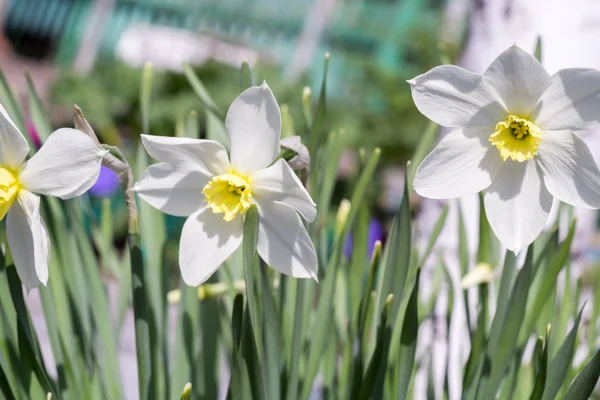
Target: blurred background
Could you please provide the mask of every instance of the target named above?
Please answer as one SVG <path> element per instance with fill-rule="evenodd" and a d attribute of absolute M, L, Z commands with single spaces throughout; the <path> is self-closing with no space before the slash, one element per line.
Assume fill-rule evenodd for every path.
<path fill-rule="evenodd" d="M 328 76 L 328 130 L 343 131 L 348 149 L 382 147 L 386 170 L 382 176 L 383 190 L 375 201 L 382 217 L 393 214 L 398 207 L 402 191 L 402 171 L 395 166 L 403 166 L 410 157 L 427 123 L 414 107 L 406 80 L 440 63 L 440 46 L 448 56 L 454 58 L 462 47 L 470 1 L 419 0 L 200 0 L 0 0 L 0 69 L 27 109 L 27 73 L 42 100 L 54 126 L 72 126 L 72 106 L 79 105 L 103 142 L 123 148 L 133 165 L 135 145 L 141 131 L 139 104 L 140 73 L 144 63 L 151 62 L 156 69 L 151 116 L 151 134 L 174 135 L 179 121 L 191 111 L 198 112 L 200 128 L 205 126 L 203 107 L 182 72 L 182 63 L 191 63 L 221 110 L 225 110 L 240 91 L 239 67 L 244 60 L 250 64 L 255 85 L 267 79 L 280 103 L 285 105 L 296 125 L 293 131 L 302 132 L 302 96 L 305 85 L 318 94 L 323 74 L 323 54 L 328 51 L 332 54 Z M 93 197 L 119 196 L 115 177 L 104 170 L 101 180 L 91 192 Z M 343 197 L 345 178 L 356 170 L 356 152 L 349 151 L 343 158 L 337 202 Z M 36 135 L 31 123 L 30 134 Z"/>

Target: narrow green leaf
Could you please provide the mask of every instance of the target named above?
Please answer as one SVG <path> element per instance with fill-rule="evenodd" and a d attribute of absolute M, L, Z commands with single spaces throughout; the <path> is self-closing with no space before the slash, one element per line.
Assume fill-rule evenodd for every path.
<path fill-rule="evenodd" d="M 191 138 L 199 138 L 200 134 L 200 130 L 198 122 L 198 116 L 196 110 L 191 110 L 188 114 L 186 119 L 185 128 L 185 136 Z"/>
<path fill-rule="evenodd" d="M 286 400 L 296 400 L 298 395 L 299 371 L 304 322 L 304 315 L 305 297 L 307 281 L 303 279 L 301 280 L 294 280 L 296 287 L 295 306 L 293 315 L 294 315 L 292 338 L 291 351 L 289 365 L 289 377 L 287 387 Z"/>
<path fill-rule="evenodd" d="M 445 224 L 448 213 L 448 209 L 449 209 L 448 205 L 445 205 L 442 210 L 441 214 L 435 224 L 432 232 L 430 235 L 428 243 L 425 251 L 419 263 L 419 267 L 423 267 L 425 263 L 431 254 L 434 247 Z"/>
<path fill-rule="evenodd" d="M 388 318 L 392 305 L 391 298 L 388 299 L 382 308 L 380 320 L 377 330 L 377 337 L 376 346 L 364 376 L 361 380 L 360 387 L 357 398 L 360 400 L 366 400 L 374 397 L 373 390 L 381 365 L 386 363 L 387 357 L 386 351 L 389 349 L 389 343 L 391 336 L 391 328 L 388 322 Z M 352 394 L 356 397 L 356 392 Z"/>
<path fill-rule="evenodd" d="M 52 127 L 35 88 L 29 74 L 26 74 L 27 85 L 28 89 L 28 96 L 29 112 L 34 125 L 41 141 L 44 142 L 49 137 L 52 132 Z"/>
<path fill-rule="evenodd" d="M 182 281 L 180 285 L 180 289 L 181 297 L 178 309 L 174 355 L 173 369 L 171 375 L 171 393 L 170 398 L 176 398 L 179 394 L 180 389 L 186 382 L 190 382 L 195 388 L 198 383 L 196 380 L 196 370 L 197 360 L 194 358 L 198 350 L 198 343 L 200 336 L 200 305 L 198 297 L 198 292 L 196 288 L 188 286 Z"/>
<path fill-rule="evenodd" d="M 2 104 L 6 111 L 17 127 L 22 133 L 26 133 L 26 127 L 25 122 L 18 98 L 8 84 L 1 69 L 0 71 L 0 103 Z M 31 150 L 34 151 L 34 147 L 30 138 L 29 135 L 25 135 L 30 145 Z"/>
<path fill-rule="evenodd" d="M 327 75 L 330 55 L 326 52 L 324 59 L 324 70 L 322 83 L 315 117 L 313 121 L 307 143 L 308 150 L 311 155 L 316 154 L 318 149 L 322 142 L 326 131 L 326 93 Z M 311 156 L 311 170 L 313 170 L 315 166 L 316 158 Z"/>
<path fill-rule="evenodd" d="M 136 348 L 136 352 L 138 371 L 138 375 L 139 397 L 141 400 L 152 399 L 154 394 L 151 391 L 151 373 L 152 367 L 151 348 L 149 315 L 147 307 L 146 288 L 142 252 L 139 246 L 139 235 L 130 235 L 129 240 L 131 262 L 133 306 L 135 324 Z"/>
<path fill-rule="evenodd" d="M 539 34 L 536 39 L 536 44 L 535 48 L 534 53 L 535 58 L 541 63 L 542 63 L 542 55 L 543 57 L 542 48 L 542 38 Z"/>
<path fill-rule="evenodd" d="M 223 115 L 218 108 L 202 82 L 197 76 L 193 69 L 190 65 L 184 64 L 183 66 L 185 75 L 192 88 L 200 99 L 206 111 L 207 125 L 207 139 L 218 141 L 227 148 L 229 147 L 229 137 L 225 128 Z"/>
<path fill-rule="evenodd" d="M 280 327 L 281 319 L 274 300 L 272 288 L 269 282 L 269 278 L 267 274 L 266 266 L 260 266 L 260 294 L 262 301 L 262 313 L 263 349 L 264 355 L 262 359 L 266 367 L 266 376 L 267 398 L 272 399 L 276 399 L 281 398 L 280 378 L 281 368 L 281 336 Z"/>
<path fill-rule="evenodd" d="M 325 277 L 319 286 L 321 294 L 316 317 L 315 316 L 314 328 L 311 334 L 312 340 L 303 381 L 301 394 L 301 399 L 307 399 L 311 389 L 313 381 L 317 373 L 326 342 L 327 335 L 330 330 L 333 296 L 335 292 L 335 285 L 339 263 L 345 242 L 347 236 L 356 219 L 359 210 L 365 195 L 367 187 L 371 181 L 381 154 L 380 149 L 375 149 L 368 161 L 356 184 L 351 200 L 351 207 L 343 226 L 341 234 L 336 238 L 333 253 L 325 269 Z"/>
<path fill-rule="evenodd" d="M 548 259 L 548 266 L 542 274 L 538 274 L 535 281 L 533 283 L 535 292 L 532 292 L 532 297 L 527 305 L 526 320 L 526 327 L 527 331 L 531 331 L 536 319 L 540 315 L 544 305 L 546 302 L 561 270 L 567 261 L 570 255 L 571 244 L 573 240 L 575 232 L 575 221 L 574 219 L 569 228 L 568 234 L 564 241 L 559 245 L 558 250 L 552 257 Z"/>
<path fill-rule="evenodd" d="M 398 392 L 400 400 L 408 398 L 409 390 L 409 386 L 414 366 L 419 325 L 418 308 L 419 283 L 420 271 L 418 269 L 415 282 L 409 302 L 407 306 L 404 318 L 400 343 L 398 375 Z"/>
<path fill-rule="evenodd" d="M 588 399 L 592 394 L 600 376 L 600 350 L 598 350 L 586 365 L 582 372 L 578 375 L 569 388 L 568 392 L 565 396 L 565 400 L 577 400 Z"/>
<path fill-rule="evenodd" d="M 539 363 L 539 367 L 533 391 L 530 397 L 530 400 L 538 400 L 542 399 L 547 379 L 548 361 L 548 357 L 549 339 L 551 328 L 550 330 L 550 325 L 548 325 L 545 339 L 543 349 Z"/>
<path fill-rule="evenodd" d="M 252 77 L 251 70 L 249 64 L 245 61 L 244 61 L 241 66 L 240 73 L 240 91 L 242 92 L 252 86 Z"/>
<path fill-rule="evenodd" d="M 142 129 L 142 133 L 146 134 L 150 134 L 150 119 L 151 101 L 152 93 L 153 69 L 153 65 L 148 61 L 144 66 L 142 74 L 140 89 L 140 101 L 141 113 Z"/>
<path fill-rule="evenodd" d="M 488 341 L 484 362 L 484 372 L 481 378 L 481 389 L 480 393 L 484 393 L 482 398 L 494 398 L 507 368 L 516 349 L 515 343 L 517 342 L 523 321 L 530 286 L 535 274 L 533 259 L 533 246 L 531 245 L 528 250 L 524 266 L 520 270 L 512 291 L 507 308 L 511 312 L 497 318 L 502 318 L 502 323 L 498 325 L 494 320 L 491 326 L 498 326 L 498 329 L 490 331 L 490 337 Z M 489 370 L 486 365 L 490 365 Z"/>
<path fill-rule="evenodd" d="M 556 396 L 564 382 L 571 365 L 575 351 L 577 334 L 581 319 L 583 310 L 583 306 L 575 321 L 573 326 L 563 342 L 557 353 L 549 364 L 546 385 L 544 389 L 542 400 L 553 400 Z"/>
<path fill-rule="evenodd" d="M 408 172 L 408 180 L 410 185 L 412 185 L 417 168 L 429 152 L 430 152 L 434 145 L 438 134 L 439 126 L 430 120 L 415 150 L 411 159 L 410 163 L 412 167 Z"/>
<path fill-rule="evenodd" d="M 234 342 L 233 352 L 231 381 L 229 390 L 230 396 L 233 400 L 244 400 L 244 396 L 248 396 L 248 393 L 251 393 L 251 387 L 246 363 L 241 351 L 244 332 L 244 300 L 243 295 L 239 294 L 235 296 L 232 315 L 232 334 Z"/>
<path fill-rule="evenodd" d="M 391 231 L 387 241 L 382 259 L 381 272 L 381 277 L 378 281 L 377 290 L 377 299 L 375 305 L 375 315 L 378 315 L 381 307 L 389 294 L 394 294 L 393 305 L 389 320 L 394 324 L 400 306 L 406 281 L 409 274 L 409 268 L 411 256 L 411 231 L 410 186 L 408 178 L 408 170 L 411 168 L 406 168 L 405 177 L 404 191 L 401 205 L 394 219 Z"/>

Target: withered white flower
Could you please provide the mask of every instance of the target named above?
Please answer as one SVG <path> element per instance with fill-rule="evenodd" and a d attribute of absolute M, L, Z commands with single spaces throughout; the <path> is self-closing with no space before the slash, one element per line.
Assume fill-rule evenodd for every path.
<path fill-rule="evenodd" d="M 258 253 L 267 264 L 284 274 L 300 278 L 317 278 L 317 257 L 312 243 L 298 213 L 306 220 L 312 222 L 316 216 L 316 205 L 286 161 L 282 159 L 275 161 L 280 152 L 281 114 L 277 103 L 269 87 L 264 83 L 259 87 L 250 87 L 235 99 L 228 111 L 225 122 L 231 143 L 230 155 L 219 142 L 208 140 L 142 135 L 142 141 L 148 153 L 160 162 L 148 168 L 133 189 L 142 199 L 166 214 L 188 217 L 181 233 L 179 263 L 183 279 L 186 284 L 196 286 L 207 280 L 217 269 L 242 243 L 244 215 L 251 206 L 256 206 L 259 214 Z"/>
<path fill-rule="evenodd" d="M 566 203 L 581 207 L 600 208 L 600 172 L 586 144 L 573 132 L 586 129 L 600 121 L 600 71 L 588 69 L 564 69 L 550 76 L 535 58 L 516 46 L 512 46 L 497 57 L 481 76 L 458 67 L 446 65 L 437 67 L 410 81 L 414 101 L 420 112 L 438 124 L 456 129 L 445 137 L 420 165 L 414 181 L 415 191 L 425 197 L 442 199 L 452 198 L 484 191 L 484 204 L 487 217 L 496 235 L 509 250 L 517 251 L 529 245 L 541 232 L 547 220 L 554 197 Z"/>
<path fill-rule="evenodd" d="M 0 104 L 0 221 L 6 217 L 6 225 L 8 244 L 20 279 L 29 290 L 47 282 L 50 249 L 48 232 L 40 215 L 40 198 L 35 193 L 69 199 L 80 195 L 87 191 L 96 181 L 100 172 L 101 162 L 107 151 L 98 148 L 90 138 L 80 131 L 68 128 L 61 128 L 51 134 L 38 152 L 30 160 L 25 161 L 30 149 L 26 140 L 10 118 L 4 108 Z"/>

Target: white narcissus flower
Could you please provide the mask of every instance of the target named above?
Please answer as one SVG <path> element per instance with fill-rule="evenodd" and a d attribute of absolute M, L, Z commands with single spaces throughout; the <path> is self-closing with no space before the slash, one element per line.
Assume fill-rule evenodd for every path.
<path fill-rule="evenodd" d="M 298 213 L 310 223 L 316 218 L 316 205 L 286 161 L 282 159 L 275 161 L 280 152 L 281 114 L 277 103 L 269 87 L 264 83 L 259 87 L 250 87 L 235 99 L 228 111 L 225 122 L 231 143 L 230 156 L 220 143 L 210 140 L 142 135 L 143 144 L 149 154 L 160 162 L 148 168 L 133 188 L 143 200 L 166 214 L 188 217 L 181 232 L 179 263 L 184 283 L 195 287 L 206 281 L 217 269 L 242 243 L 244 215 L 251 206 L 256 206 L 259 214 L 259 224 L 257 250 L 261 258 L 269 265 L 281 273 L 299 278 L 317 278 L 317 257 L 312 243 Z"/>
<path fill-rule="evenodd" d="M 443 126 L 454 128 L 421 163 L 415 177 L 414 188 L 421 196 L 439 199 L 453 198 L 483 191 L 486 215 L 495 234 L 508 249 L 516 252 L 530 244 L 543 230 L 554 198 L 575 206 L 600 209 L 600 172 L 586 144 L 573 132 L 586 129 L 600 121 L 600 71 L 586 69 L 564 69 L 550 76 L 535 58 L 516 46 L 512 46 L 497 57 L 481 76 L 455 66 L 446 65 L 437 67 L 409 81 L 416 106 L 426 117 Z"/>
<path fill-rule="evenodd" d="M 101 162 L 107 151 L 98 148 L 93 141 L 82 132 L 74 129 L 62 128 L 51 134 L 38 152 L 30 160 L 24 161 L 30 149 L 26 140 L 10 118 L 4 108 L 0 104 L 0 221 L 6 217 L 6 227 L 8 243 L 19 277 L 28 290 L 43 284 L 46 285 L 48 278 L 48 263 L 50 255 L 49 235 L 40 214 L 40 198 L 35 193 L 69 199 L 85 193 L 96 181 L 100 172 Z"/>

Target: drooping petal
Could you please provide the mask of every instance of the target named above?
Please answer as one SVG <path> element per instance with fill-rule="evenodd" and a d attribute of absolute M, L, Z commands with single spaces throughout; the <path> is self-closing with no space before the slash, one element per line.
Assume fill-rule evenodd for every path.
<path fill-rule="evenodd" d="M 316 217 L 316 205 L 296 175 L 285 160 L 281 159 L 269 167 L 259 171 L 252 176 L 252 192 L 257 201 L 265 200 L 268 201 L 279 201 L 289 205 L 296 209 L 308 222 L 313 222 Z"/>
<path fill-rule="evenodd" d="M 600 122 L 600 71 L 589 69 L 563 69 L 554 74 L 550 85 L 542 95 L 531 115 L 532 120 L 543 130 L 581 130 L 586 129 Z"/>
<path fill-rule="evenodd" d="M 516 252 L 524 248 L 534 241 L 542 231 L 547 220 L 552 204 L 552 196 L 545 187 L 540 172 L 536 167 L 536 163 L 532 161 L 522 162 L 507 161 L 490 186 L 485 191 L 484 197 L 485 211 L 489 222 L 493 230 L 500 241 L 507 249 Z"/>
<path fill-rule="evenodd" d="M 576 206 L 588 208 L 600 208 L 600 171 L 588 147 L 581 138 L 569 131 L 550 131 L 545 133 L 539 147 L 537 159 L 544 174 L 545 186 L 552 195 L 563 202 Z"/>
<path fill-rule="evenodd" d="M 208 207 L 193 213 L 186 221 L 183 227 L 180 241 L 179 262 L 182 278 L 187 285 L 198 286 L 207 280 L 218 268 L 240 245 L 242 241 L 243 225 L 243 219 L 240 215 L 232 221 L 226 222 L 221 214 L 216 214 Z"/>
<path fill-rule="evenodd" d="M 211 178 L 202 171 L 200 167 L 195 164 L 187 163 L 179 163 L 175 165 L 166 163 L 158 163 L 147 168 L 142 176 L 132 189 L 145 201 L 154 207 L 167 214 L 186 217 L 199 210 L 205 206 L 205 199 L 202 190 Z"/>
<path fill-rule="evenodd" d="M 261 258 L 271 267 L 284 274 L 299 278 L 312 278 L 317 280 L 318 262 L 313 244 L 297 212 L 291 207 L 283 203 L 268 201 L 258 203 L 259 217 L 259 230 L 257 250 Z"/>
<path fill-rule="evenodd" d="M 497 97 L 482 81 L 481 76 L 456 66 L 443 65 L 436 67 L 424 74 L 418 76 L 408 82 L 411 86 L 413 99 L 418 110 L 429 119 L 443 126 L 459 128 L 472 127 L 479 127 L 488 128 L 492 133 L 495 124 L 506 118 L 506 110 Z"/>
<path fill-rule="evenodd" d="M 21 189 L 17 200 L 8 212 L 6 225 L 8 242 L 18 274 L 23 284 L 29 289 L 33 289 L 41 284 L 46 285 L 48 278 L 48 265 L 50 254 L 50 250 L 48 233 L 40 216 L 40 197 Z"/>
<path fill-rule="evenodd" d="M 463 130 L 455 130 L 443 138 L 439 143 L 420 165 L 415 176 L 413 186 L 417 193 L 424 197 L 439 199 L 448 199 L 479 192 L 489 186 L 503 164 L 499 151 L 494 147 L 490 145 L 488 140 L 482 135 L 473 134 L 473 130 L 467 131 L 467 136 Z"/>
<path fill-rule="evenodd" d="M 229 172 L 230 166 L 226 149 L 218 142 L 211 140 L 207 140 L 188 138 L 145 135 L 141 135 L 143 144 L 149 155 L 155 159 L 170 164 L 189 163 L 197 165 L 207 175 L 213 176 L 223 174 Z"/>
<path fill-rule="evenodd" d="M 542 66 L 537 59 L 514 44 L 498 56 L 490 65 L 483 75 L 482 80 L 492 88 L 497 94 L 509 113 L 523 117 L 528 116 L 537 104 L 539 98 L 551 82 L 551 77 Z"/>
<path fill-rule="evenodd" d="M 50 195 L 66 199 L 78 196 L 86 192 L 96 181 L 100 172 L 102 159 L 107 152 L 97 147 L 93 141 L 81 131 L 68 128 L 61 128 L 50 135 L 40 150 L 27 162 L 22 167 L 19 179 L 23 187 L 30 191 L 46 195 Z"/>
<path fill-rule="evenodd" d="M 280 151 L 281 116 L 278 104 L 270 88 L 265 82 L 262 86 L 250 87 L 240 94 L 232 103 L 227 113 L 226 120 L 226 128 L 231 139 L 231 164 L 237 172 L 248 175 L 266 167 L 272 163 L 278 155 Z"/>
<path fill-rule="evenodd" d="M 1 104 L 0 105 L 0 166 L 4 166 L 10 168 L 17 169 L 25 159 L 30 149 L 26 139 L 21 133 Z"/>

